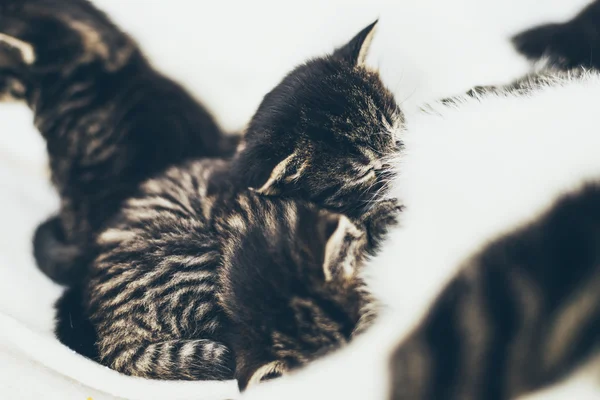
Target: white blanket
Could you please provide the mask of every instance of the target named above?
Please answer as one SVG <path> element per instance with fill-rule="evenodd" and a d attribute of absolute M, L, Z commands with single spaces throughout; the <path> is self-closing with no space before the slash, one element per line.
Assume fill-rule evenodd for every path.
<path fill-rule="evenodd" d="M 513 52 L 506 37 L 535 23 L 568 18 L 589 0 L 435 0 L 351 1 L 343 0 L 288 2 L 263 0 L 250 2 L 243 0 L 194 2 L 187 0 L 95 0 L 96 4 L 107 12 L 139 41 L 155 64 L 198 94 L 228 130 L 240 129 L 252 114 L 262 96 L 294 65 L 311 56 L 321 54 L 341 44 L 378 16 L 381 22 L 369 62 L 380 69 L 386 82 L 396 94 L 409 114 L 420 102 L 463 91 L 473 85 L 505 82 L 525 72 L 528 65 Z M 57 208 L 58 201 L 47 179 L 44 144 L 32 125 L 30 112 L 22 105 L 0 105 L 0 399 L 16 399 L 179 399 L 222 400 L 234 398 L 237 392 L 234 382 L 206 382 L 184 383 L 151 381 L 125 377 L 85 359 L 62 346 L 52 335 L 53 303 L 62 290 L 37 271 L 31 253 L 31 237 L 36 225 Z"/>

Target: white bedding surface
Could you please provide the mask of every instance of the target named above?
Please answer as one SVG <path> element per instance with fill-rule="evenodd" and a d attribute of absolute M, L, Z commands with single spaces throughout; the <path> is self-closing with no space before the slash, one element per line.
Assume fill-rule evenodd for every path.
<path fill-rule="evenodd" d="M 397 0 L 258 1 L 128 0 L 95 0 L 96 5 L 108 12 L 123 28 L 135 37 L 158 67 L 181 82 L 200 97 L 228 130 L 242 129 L 263 96 L 294 65 L 311 56 L 322 54 L 341 44 L 378 16 L 381 22 L 368 62 L 380 68 L 386 82 L 402 102 L 408 113 L 421 102 L 467 89 L 473 85 L 505 82 L 525 72 L 528 66 L 510 47 L 507 37 L 523 28 L 554 19 L 566 19 L 590 1 L 586 0 Z M 47 179 L 44 144 L 32 125 L 31 114 L 23 105 L 0 104 L 0 399 L 111 399 L 110 393 L 141 399 L 165 398 L 226 399 L 235 395 L 234 383 L 158 383 L 126 378 L 77 356 L 59 344 L 52 336 L 53 303 L 62 290 L 37 271 L 31 253 L 31 237 L 35 226 L 57 208 L 58 201 Z"/>

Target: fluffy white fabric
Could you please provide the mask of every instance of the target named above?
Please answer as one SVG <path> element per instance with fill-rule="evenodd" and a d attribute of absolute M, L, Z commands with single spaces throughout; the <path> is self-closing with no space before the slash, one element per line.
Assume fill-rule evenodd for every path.
<path fill-rule="evenodd" d="M 550 19 L 567 19 L 589 0 L 503 0 L 392 0 L 350 1 L 344 0 L 285 2 L 273 0 L 212 2 L 95 0 L 96 4 L 107 12 L 139 41 L 155 64 L 198 94 L 228 130 L 242 129 L 263 96 L 291 68 L 308 57 L 324 53 L 341 44 L 373 19 L 380 17 L 379 28 L 368 63 L 380 67 L 384 79 L 401 100 L 415 131 L 432 130 L 414 149 L 413 159 L 431 163 L 428 169 L 417 163 L 403 172 L 407 181 L 401 194 L 408 201 L 424 200 L 421 208 L 407 214 L 406 227 L 421 221 L 432 228 L 422 227 L 410 252 L 388 251 L 380 257 L 380 265 L 397 265 L 387 284 L 378 286 L 386 299 L 398 301 L 411 316 L 401 325 L 405 329 L 417 318 L 419 310 L 456 263 L 440 262 L 450 256 L 458 262 L 465 247 L 477 245 L 473 238 L 492 229 L 507 228 L 549 199 L 535 199 L 538 177 L 554 176 L 545 170 L 521 168 L 507 160 L 529 158 L 526 167 L 537 166 L 534 161 L 556 161 L 550 171 L 557 174 L 556 187 L 546 178 L 548 193 L 561 189 L 561 153 L 553 159 L 544 155 L 545 147 L 521 136 L 504 141 L 497 138 L 487 144 L 483 139 L 492 135 L 487 129 L 492 124 L 509 139 L 510 122 L 489 123 L 495 115 L 477 116 L 477 105 L 466 106 L 464 118 L 473 118 L 483 136 L 461 132 L 461 118 L 448 114 L 449 125 L 435 131 L 441 120 L 413 117 L 416 106 L 427 100 L 460 92 L 476 84 L 504 83 L 525 72 L 528 64 L 514 53 L 506 39 L 513 32 Z M 110 399 L 114 396 L 145 399 L 168 398 L 226 399 L 235 396 L 234 384 L 194 383 L 158 383 L 127 378 L 85 360 L 60 345 L 52 336 L 52 304 L 62 290 L 37 271 L 31 256 L 30 239 L 36 224 L 57 208 L 57 198 L 47 182 L 44 144 L 32 125 L 30 112 L 20 105 L 0 105 L 0 237 L 0 397 L 8 399 L 77 399 L 81 398 Z M 324 360 L 305 372 L 306 379 L 285 379 L 251 396 L 251 398 L 304 399 L 308 391 L 313 399 L 330 398 L 373 398 L 382 390 L 383 362 L 374 358 L 373 347 L 382 347 L 398 330 L 383 325 L 371 334 L 378 339 L 359 342 L 345 354 L 355 354 L 340 366 L 335 358 Z M 497 161 L 494 178 L 520 178 L 496 188 L 491 180 L 477 179 L 481 161 Z M 533 209 L 523 212 L 510 194 L 520 193 L 523 184 L 523 197 Z M 367 375 L 353 367 L 364 358 L 374 365 Z M 473 205 L 465 212 L 446 212 L 452 204 Z M 442 265 L 439 273 L 429 277 L 423 272 L 426 266 Z M 498 193 L 501 186 L 508 190 L 499 198 L 489 198 L 488 188 Z M 453 236 L 457 239 L 438 248 L 445 235 Z M 454 165 L 459 149 L 467 158 Z M 400 288 L 412 286 L 416 299 Z M 557 151 L 558 143 L 548 142 L 549 150 Z M 421 187 L 413 183 L 420 178 L 429 184 Z M 565 145 L 579 145 L 570 135 Z M 425 208 L 437 205 L 438 210 L 429 214 Z M 400 243 L 407 238 L 394 237 L 390 243 Z M 500 99 L 495 101 L 503 108 L 511 108 Z M 570 133 L 572 126 L 566 125 L 563 134 Z M 497 144 L 504 154 L 494 152 Z"/>

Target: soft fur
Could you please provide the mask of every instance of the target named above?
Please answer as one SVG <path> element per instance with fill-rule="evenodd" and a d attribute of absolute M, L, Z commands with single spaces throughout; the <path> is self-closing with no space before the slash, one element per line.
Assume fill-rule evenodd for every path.
<path fill-rule="evenodd" d="M 264 195 L 289 197 L 309 200 L 320 206 L 346 215 L 356 222 L 366 226 L 373 251 L 389 225 L 393 224 L 400 208 L 396 201 L 388 196 L 388 184 L 392 177 L 392 163 L 397 158 L 402 146 L 403 115 L 391 92 L 384 86 L 377 71 L 367 68 L 365 61 L 376 26 L 375 22 L 360 31 L 354 38 L 331 54 L 310 60 L 294 69 L 273 89 L 264 98 L 246 131 L 238 152 L 234 158 L 232 178 Z"/>
<path fill-rule="evenodd" d="M 33 111 L 35 124 L 47 143 L 53 182 L 61 196 L 61 209 L 54 219 L 40 226 L 34 240 L 36 260 L 44 272 L 58 282 L 73 283 L 82 278 L 86 249 L 97 232 L 118 209 L 122 201 L 133 193 L 139 183 L 174 163 L 193 157 L 231 155 L 235 149 L 237 138 L 223 135 L 209 113 L 179 85 L 155 71 L 132 40 L 86 0 L 27 0 L 23 1 L 1 0 L 0 5 L 0 98 L 6 100 L 25 100 Z"/>
<path fill-rule="evenodd" d="M 57 283 L 74 285 L 57 303 L 57 335 L 62 342 L 88 356 L 97 358 L 94 332 L 83 312 L 80 282 L 85 278 L 95 237 L 120 208 L 123 201 L 134 193 L 141 182 L 170 166 L 190 158 L 232 155 L 240 137 L 224 135 L 207 110 L 180 86 L 153 69 L 135 43 L 87 0 L 31 0 L 21 1 L 1 0 L 0 8 L 0 99 L 25 101 L 32 109 L 36 126 L 46 141 L 53 181 L 61 197 L 60 211 L 37 228 L 33 241 L 35 258 L 40 269 Z"/>
<path fill-rule="evenodd" d="M 248 393 L 246 399 L 305 399 L 309 398 L 388 399 L 396 381 L 396 398 L 401 398 L 402 383 L 409 382 L 405 390 L 410 394 L 410 382 L 419 383 L 418 366 L 426 370 L 430 365 L 417 363 L 410 369 L 395 370 L 394 380 L 390 379 L 387 353 L 419 326 L 422 316 L 439 292 L 462 265 L 475 255 L 477 249 L 486 252 L 488 243 L 508 233 L 524 246 L 532 245 L 531 239 L 516 229 L 539 219 L 564 193 L 577 193 L 583 182 L 594 183 L 600 173 L 600 163 L 595 150 L 600 144 L 595 109 L 600 99 L 600 76 L 589 74 L 582 78 L 564 78 L 529 95 L 491 93 L 473 98 L 466 97 L 455 104 L 433 106 L 433 111 L 407 121 L 406 153 L 402 162 L 402 172 L 392 191 L 407 205 L 400 228 L 395 228 L 379 256 L 372 260 L 367 270 L 373 290 L 390 308 L 387 318 L 348 348 L 298 373 Z M 557 375 L 545 375 L 551 381 L 565 377 L 572 368 L 565 368 Z M 536 388 L 535 380 L 524 376 L 526 391 Z M 564 229 L 579 231 L 582 220 L 575 220 Z M 569 268 L 569 257 L 556 260 L 558 266 Z M 550 244 L 542 253 L 562 250 Z M 451 318 L 437 332 L 451 328 Z M 562 257 L 577 249 L 566 246 Z M 327 380 L 323 380 L 323 371 L 328 371 Z M 537 373 L 544 374 L 541 364 Z M 573 326 L 575 332 L 584 326 Z M 410 373 L 418 374 L 410 379 Z"/>

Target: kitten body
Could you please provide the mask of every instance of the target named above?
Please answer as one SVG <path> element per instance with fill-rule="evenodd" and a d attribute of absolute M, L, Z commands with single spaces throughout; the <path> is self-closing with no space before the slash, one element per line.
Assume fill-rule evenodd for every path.
<path fill-rule="evenodd" d="M 35 255 L 39 266 L 48 276 L 61 283 L 78 282 L 84 270 L 86 248 L 108 219 L 117 212 L 122 202 L 133 193 L 141 182 L 175 163 L 194 157 L 214 157 L 231 155 L 235 149 L 237 138 L 225 136 L 207 111 L 180 86 L 153 69 L 134 42 L 114 25 L 103 13 L 84 0 L 55 1 L 51 0 L 29 0 L 25 1 L 3 1 L 0 5 L 0 91 L 4 99 L 25 100 L 33 111 L 35 125 L 46 140 L 53 182 L 62 198 L 59 214 L 37 228 L 34 240 Z"/>
<path fill-rule="evenodd" d="M 595 109 L 600 97 L 600 77 L 592 73 L 578 77 L 558 78 L 522 95 L 514 91 L 467 96 L 451 104 L 434 104 L 432 113 L 424 113 L 407 122 L 402 172 L 391 191 L 406 204 L 401 226 L 392 230 L 379 255 L 373 258 L 365 270 L 368 285 L 389 311 L 369 332 L 344 349 L 290 376 L 247 392 L 245 399 L 269 399 L 344 398 L 349 399 L 508 398 L 524 395 L 567 377 L 576 367 L 595 357 L 597 306 L 597 183 L 600 166 L 595 150 L 600 144 Z"/>
<path fill-rule="evenodd" d="M 150 378 L 167 379 L 231 379 L 235 375 L 242 387 L 263 377 L 261 373 L 272 366 L 274 372 L 283 372 L 303 364 L 317 356 L 348 341 L 360 319 L 366 296 L 362 282 L 356 276 L 365 243 L 364 234 L 345 217 L 318 209 L 308 203 L 263 197 L 252 192 L 239 193 L 229 192 L 207 193 L 208 183 L 215 169 L 227 167 L 227 163 L 207 160 L 171 168 L 162 176 L 146 181 L 99 236 L 86 287 L 85 302 L 90 319 L 98 332 L 99 361 L 123 373 Z"/>

